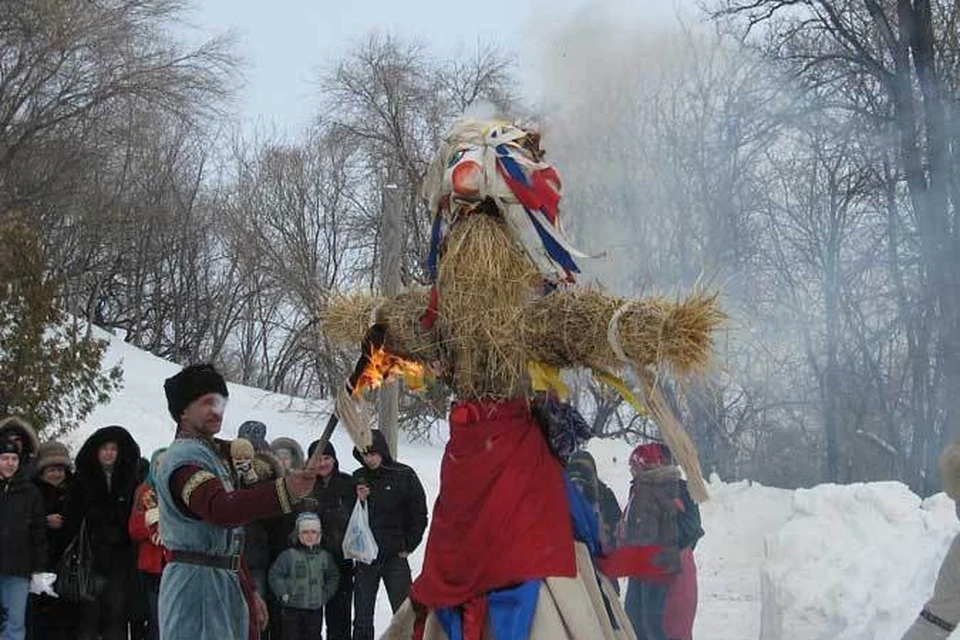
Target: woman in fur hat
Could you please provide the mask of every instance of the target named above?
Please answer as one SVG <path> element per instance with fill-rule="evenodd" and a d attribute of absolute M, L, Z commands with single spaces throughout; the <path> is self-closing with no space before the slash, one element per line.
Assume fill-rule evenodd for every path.
<path fill-rule="evenodd" d="M 54 441 L 42 443 L 37 451 L 35 484 L 41 493 L 45 512 L 47 555 L 46 570 L 55 574 L 63 553 L 74 535 L 77 523 L 70 523 L 67 517 L 67 499 L 74 480 L 69 452 L 64 444 Z M 45 640 L 73 640 L 76 636 L 76 628 L 79 618 L 79 610 L 75 604 L 44 594 L 31 597 L 31 621 L 33 637 Z"/>
<path fill-rule="evenodd" d="M 303 450 L 299 444 L 291 438 L 285 437 L 278 437 L 271 442 L 270 448 L 273 453 L 280 462 L 285 472 L 300 470 L 304 467 L 305 461 Z"/>
<path fill-rule="evenodd" d="M 904 635 L 902 640 L 944 640 L 949 637 L 960 621 L 960 534 L 953 540 L 940 568 L 933 595 L 927 602 L 914 622 Z M 960 442 L 956 442 L 941 455 L 940 464 L 943 487 L 948 496 L 956 501 L 960 500 Z"/>

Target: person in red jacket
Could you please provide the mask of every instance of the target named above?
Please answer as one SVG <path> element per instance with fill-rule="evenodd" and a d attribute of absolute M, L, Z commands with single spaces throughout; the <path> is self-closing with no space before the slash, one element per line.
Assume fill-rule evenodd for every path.
<path fill-rule="evenodd" d="M 159 640 L 158 613 L 158 599 L 160 582 L 166 551 L 160 540 L 159 523 L 159 511 L 155 483 L 159 462 L 165 447 L 155 451 L 152 455 L 147 479 L 137 487 L 128 525 L 131 540 L 138 545 L 137 565 L 146 586 L 148 605 L 148 619 L 147 640 Z"/>

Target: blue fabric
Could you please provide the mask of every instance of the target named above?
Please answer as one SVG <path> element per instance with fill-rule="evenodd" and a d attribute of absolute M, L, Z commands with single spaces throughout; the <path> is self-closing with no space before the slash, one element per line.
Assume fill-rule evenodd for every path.
<path fill-rule="evenodd" d="M 5 576 L 0 576 L 0 605 L 5 609 L 6 619 L 0 626 L 0 640 L 23 640 L 25 636 L 25 621 L 30 579 L 18 576 Z"/>
<path fill-rule="evenodd" d="M 524 640 L 528 637 L 534 616 L 540 588 L 542 584 L 542 580 L 535 580 L 526 582 L 514 588 L 495 591 L 488 594 L 489 616 L 494 640 Z"/>
<path fill-rule="evenodd" d="M 161 640 L 246 640 L 248 633 L 248 611 L 237 573 L 211 567 L 170 562 L 164 569 L 161 580 L 158 611 Z M 210 447 L 195 439 L 178 439 L 168 448 L 159 465 L 157 490 L 160 514 L 159 526 L 164 544 L 168 549 L 224 556 L 240 553 L 243 529 L 223 527 L 197 520 L 182 513 L 177 507 L 169 487 L 170 479 L 177 468 L 190 465 L 197 466 L 217 476 L 228 491 L 234 490 L 230 476 L 224 464 Z"/>
<path fill-rule="evenodd" d="M 434 610 L 438 621 L 443 628 L 448 640 L 463 640 L 462 617 L 459 608 L 438 608 Z"/>
<path fill-rule="evenodd" d="M 602 554 L 599 526 L 599 514 L 592 503 L 588 500 L 566 474 L 564 476 L 575 539 L 585 544 L 594 559 Z M 601 583 L 600 574 L 597 570 L 596 576 L 607 614 L 614 629 L 621 628 L 614 612 Z"/>
<path fill-rule="evenodd" d="M 443 229 L 444 223 L 441 215 L 435 216 L 431 230 L 431 242 L 427 259 L 427 268 L 431 282 L 435 282 L 437 278 L 438 268 L 439 249 L 443 236 Z"/>
<path fill-rule="evenodd" d="M 580 269 L 568 251 L 556 241 L 550 233 L 544 229 L 538 220 L 526 208 L 524 209 L 537 232 L 540 238 L 544 248 L 550 257 L 568 271 L 572 273 L 580 273 Z"/>
<path fill-rule="evenodd" d="M 573 526 L 574 538 L 587 546 L 592 556 L 598 556 L 601 551 L 598 521 L 598 515 L 592 504 L 587 500 L 565 472 L 564 479 L 567 492 L 571 518 Z"/>
<path fill-rule="evenodd" d="M 530 185 L 525 173 L 518 163 L 510 155 L 509 146 L 502 144 L 496 147 L 499 161 L 509 176 L 513 179 L 526 185 Z"/>

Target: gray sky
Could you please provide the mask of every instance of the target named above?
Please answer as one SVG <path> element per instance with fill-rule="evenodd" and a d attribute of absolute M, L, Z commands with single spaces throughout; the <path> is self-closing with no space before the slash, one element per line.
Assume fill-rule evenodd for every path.
<path fill-rule="evenodd" d="M 291 135 L 309 123 L 315 112 L 315 83 L 320 69 L 331 64 L 373 30 L 418 39 L 432 50 L 442 54 L 474 50 L 478 42 L 498 45 L 518 55 L 521 73 L 530 85 L 535 85 L 537 41 L 558 24 L 603 10 L 629 21 L 667 20 L 673 13 L 675 2 L 687 3 L 691 0 L 486 0 L 460 4 L 435 0 L 203 0 L 197 0 L 196 8 L 187 19 L 209 36 L 231 31 L 237 35 L 237 50 L 245 60 L 246 85 L 237 98 L 236 111 L 243 117 L 245 129 L 261 129 Z"/>

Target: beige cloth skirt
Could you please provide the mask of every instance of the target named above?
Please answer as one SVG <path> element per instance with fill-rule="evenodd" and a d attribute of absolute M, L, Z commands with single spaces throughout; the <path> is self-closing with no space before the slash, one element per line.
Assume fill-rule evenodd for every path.
<path fill-rule="evenodd" d="M 528 640 L 637 640 L 618 596 L 607 578 L 596 573 L 588 550 L 584 544 L 576 543 L 576 554 L 578 574 L 575 578 L 548 577 L 541 588 Z M 413 607 L 408 600 L 398 610 L 381 640 L 411 640 L 415 618 Z M 435 615 L 431 612 L 425 624 L 424 640 L 449 640 Z M 601 595 L 601 585 L 619 627 L 615 630 Z M 483 635 L 483 640 L 494 640 L 488 624 Z"/>

